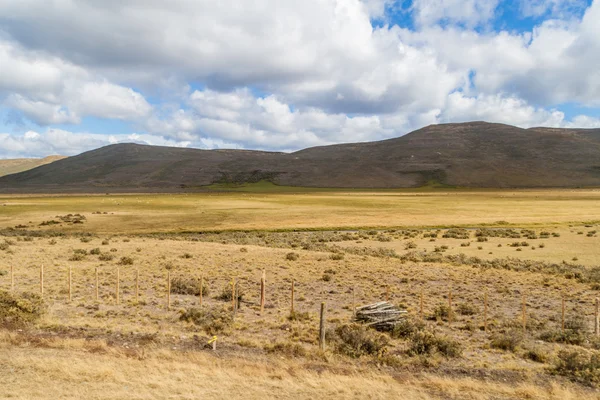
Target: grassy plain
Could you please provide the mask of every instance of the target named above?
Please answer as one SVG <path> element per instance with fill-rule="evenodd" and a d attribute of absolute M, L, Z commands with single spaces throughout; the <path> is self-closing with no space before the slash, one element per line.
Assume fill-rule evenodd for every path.
<path fill-rule="evenodd" d="M 36 226 L 42 221 L 51 220 L 56 216 L 71 213 L 85 213 L 88 220 L 86 224 L 60 227 L 66 231 L 84 231 L 109 234 L 124 233 L 172 232 L 212 230 L 270 230 L 355 228 L 360 227 L 380 227 L 475 226 L 503 221 L 520 226 L 540 226 L 600 220 L 600 190 L 492 191 L 468 191 L 464 190 L 411 192 L 406 190 L 392 191 L 378 192 L 348 191 L 269 193 L 223 192 L 192 194 L 57 196 L 0 196 L 0 228 L 20 224 Z M 98 210 L 103 214 L 90 214 Z"/>
<path fill-rule="evenodd" d="M 566 373 L 558 368 L 562 351 L 599 354 L 600 342 L 592 336 L 594 305 L 600 286 L 599 263 L 600 191 L 452 191 L 406 192 L 215 193 L 183 195 L 55 196 L 4 196 L 0 200 L 0 289 L 11 289 L 10 265 L 14 267 L 15 292 L 39 292 L 39 267 L 44 264 L 46 313 L 35 325 L 22 331 L 0 330 L 0 398 L 312 398 L 501 399 L 598 398 L 596 369 Z M 385 351 L 352 358 L 335 330 L 351 322 L 353 304 L 366 304 L 386 299 L 408 311 L 414 333 L 386 336 Z M 173 279 L 205 278 L 207 289 L 202 309 L 228 311 L 230 301 L 220 299 L 234 277 L 244 295 L 233 322 L 222 326 L 182 321 L 180 315 L 198 306 L 198 295 L 172 293 L 170 311 L 166 307 L 167 270 Z M 459 356 L 443 349 L 415 353 L 416 340 L 423 331 L 461 347 Z M 328 346 L 325 353 L 317 349 L 319 303 L 327 303 Z M 267 275 L 267 305 L 262 315 L 259 306 L 259 283 L 263 268 Z M 569 340 L 561 336 L 561 300 L 564 296 Z M 443 313 L 451 289 L 454 309 L 452 322 Z M 83 223 L 64 222 L 59 216 L 78 213 L 84 216 Z M 295 318 L 290 319 L 290 285 L 295 281 Z M 522 298 L 526 299 L 527 333 L 522 332 Z M 73 299 L 68 302 L 68 267 L 72 269 Z M 100 299 L 95 301 L 95 267 L 99 269 Z M 214 354 L 206 342 L 216 333 L 219 348 Z M 483 331 L 485 295 L 488 299 L 488 332 Z M 120 272 L 120 304 L 116 304 L 116 270 Z M 140 298 L 134 298 L 136 270 L 140 276 Z M 514 341 L 515 347 L 504 348 L 502 340 Z M 420 322 L 421 295 L 425 320 Z M 331 226 L 347 229 L 333 233 Z M 492 231 L 477 231 L 484 226 Z"/>

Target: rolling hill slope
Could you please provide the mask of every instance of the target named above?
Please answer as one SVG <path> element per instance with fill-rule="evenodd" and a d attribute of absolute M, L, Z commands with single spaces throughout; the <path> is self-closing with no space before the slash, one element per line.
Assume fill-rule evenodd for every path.
<path fill-rule="evenodd" d="M 67 157 L 55 155 L 42 158 L 31 158 L 9 159 L 0 159 L 0 177 L 6 175 L 13 174 L 21 172 L 38 167 L 39 166 L 48 164 Z"/>
<path fill-rule="evenodd" d="M 374 142 L 335 145 L 310 148 L 292 153 L 234 150 L 208 150 L 173 148 L 126 144 L 111 145 L 20 173 L 0 178 L 0 188 L 3 192 L 18 191 L 159 191 L 188 190 L 215 183 L 243 183 L 267 180 L 280 185 L 313 187 L 374 188 L 418 187 L 432 181 L 444 185 L 467 187 L 523 188 L 528 187 L 600 187 L 600 129 L 590 130 L 537 128 L 523 129 L 507 125 L 479 122 L 458 124 L 431 125 L 398 138 Z"/>

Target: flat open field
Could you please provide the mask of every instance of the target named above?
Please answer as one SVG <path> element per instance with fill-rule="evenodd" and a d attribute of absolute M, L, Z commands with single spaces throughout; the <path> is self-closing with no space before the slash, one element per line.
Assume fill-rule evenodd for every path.
<path fill-rule="evenodd" d="M 84 213 L 87 219 L 84 225 L 60 226 L 63 231 L 83 231 L 108 234 L 216 230 L 275 230 L 366 227 L 473 226 L 503 221 L 521 226 L 578 223 L 600 220 L 600 190 L 512 191 L 465 191 L 455 190 L 414 192 L 403 191 L 362 192 L 254 193 L 238 192 L 191 194 L 63 196 L 0 196 L 0 228 L 21 224 L 37 228 L 41 222 L 56 220 L 55 216 L 70 213 Z"/>
<path fill-rule="evenodd" d="M 44 266 L 44 314 L 24 327 L 0 330 L 0 398 L 246 398 L 299 398 L 514 399 L 599 399 L 600 340 L 594 335 L 595 300 L 600 294 L 600 190 L 570 191 L 517 191 L 241 193 L 178 195 L 64 196 L 7 196 L 0 198 L 0 291 L 40 293 L 40 267 Z M 408 312 L 407 319 L 392 332 L 382 333 L 353 324 L 353 307 L 385 300 Z M 318 349 L 320 303 L 326 303 L 326 349 Z M 232 312 L 231 281 L 236 281 L 240 299 L 238 312 Z M 264 311 L 260 309 L 260 280 L 264 269 L 266 276 L 266 299 Z M 290 312 L 292 281 L 294 285 L 294 314 Z M 217 352 L 207 343 L 217 335 Z M 167 296 L 167 275 L 171 284 L 170 308 Z M 200 276 L 205 285 L 200 306 Z M 69 302 L 69 270 L 71 274 L 71 298 Z"/>

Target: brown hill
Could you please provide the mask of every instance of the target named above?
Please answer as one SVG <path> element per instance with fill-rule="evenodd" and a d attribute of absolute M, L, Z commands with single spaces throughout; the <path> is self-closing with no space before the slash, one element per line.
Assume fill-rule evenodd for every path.
<path fill-rule="evenodd" d="M 9 159 L 0 159 L 0 177 L 6 175 L 13 174 L 21 172 L 35 168 L 39 166 L 48 164 L 67 157 L 56 155 L 43 158 L 31 158 Z"/>
<path fill-rule="evenodd" d="M 507 125 L 479 122 L 458 124 L 431 125 L 398 138 L 375 142 L 336 145 L 310 148 L 292 153 L 284 153 L 237 150 L 203 150 L 147 146 L 132 144 L 120 144 L 108 146 L 21 173 L 0 178 L 0 190 L 5 191 L 172 191 L 184 188 L 188 190 L 218 182 L 239 183 L 267 180 L 282 185 L 313 187 L 372 188 L 416 187 L 432 182 L 446 185 L 468 187 L 600 187 L 600 129 L 592 130 L 539 128 L 523 129 Z"/>

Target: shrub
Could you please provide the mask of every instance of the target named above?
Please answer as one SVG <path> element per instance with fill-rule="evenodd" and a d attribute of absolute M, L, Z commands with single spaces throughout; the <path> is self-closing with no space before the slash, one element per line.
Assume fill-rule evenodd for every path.
<path fill-rule="evenodd" d="M 366 355 L 374 355 L 379 356 L 383 355 L 389 343 L 388 338 L 383 334 L 379 333 L 360 324 L 346 324 L 337 327 L 335 331 L 336 351 L 350 357 L 357 358 Z"/>
<path fill-rule="evenodd" d="M 330 255 L 330 259 L 333 260 L 343 260 L 345 255 L 343 254 L 345 253 L 333 253 Z"/>
<path fill-rule="evenodd" d="M 332 280 L 332 276 L 330 274 L 324 273 L 322 277 L 322 279 L 324 282 L 328 282 Z"/>
<path fill-rule="evenodd" d="M 425 326 L 421 321 L 413 320 L 414 319 L 405 318 L 395 325 L 391 332 L 390 331 L 390 336 L 394 338 L 408 338 L 417 332 L 423 330 Z"/>
<path fill-rule="evenodd" d="M 468 316 L 475 315 L 479 312 L 478 308 L 474 305 L 470 303 L 460 303 L 457 307 L 457 312 L 461 315 Z"/>
<path fill-rule="evenodd" d="M 133 265 L 134 261 L 133 258 L 124 256 L 125 257 L 121 257 L 121 258 L 118 263 L 118 264 L 123 265 Z"/>
<path fill-rule="evenodd" d="M 225 284 L 222 289 L 220 294 L 215 297 L 217 300 L 226 301 L 232 301 L 232 288 L 231 284 Z M 236 289 L 237 299 L 238 305 L 242 302 L 244 294 L 244 291 L 240 288 L 238 284 L 236 284 Z"/>
<path fill-rule="evenodd" d="M 561 330 L 551 330 L 543 332 L 538 339 L 548 342 L 563 343 L 574 345 L 581 345 L 586 342 L 588 336 L 586 330 L 585 320 L 581 317 L 573 317 L 565 321 L 565 328 L 564 332 Z"/>
<path fill-rule="evenodd" d="M 0 290 L 0 323 L 3 327 L 10 328 L 22 328 L 33 323 L 38 320 L 45 311 L 45 307 L 43 301 L 39 295 L 30 293 L 25 293 L 18 295 L 4 290 Z"/>
<path fill-rule="evenodd" d="M 292 312 L 288 315 L 287 319 L 291 321 L 306 321 L 310 320 L 310 316 L 309 312 L 303 312 L 293 311 L 295 312 Z"/>
<path fill-rule="evenodd" d="M 230 328 L 233 322 L 231 312 L 224 307 L 200 308 L 193 307 L 182 312 L 180 316 L 180 320 L 191 322 L 200 327 L 207 333 L 210 335 L 214 335 L 223 332 Z"/>
<path fill-rule="evenodd" d="M 101 253 L 99 256 L 99 260 L 102 261 L 110 261 L 115 258 L 114 257 L 112 254 L 108 253 Z"/>
<path fill-rule="evenodd" d="M 444 320 L 444 321 L 448 320 L 450 310 L 448 306 L 444 304 L 439 304 L 439 305 L 435 307 L 433 313 L 430 318 L 430 319 L 437 320 Z"/>
<path fill-rule="evenodd" d="M 457 357 L 461 355 L 462 350 L 460 344 L 456 341 L 454 341 L 446 337 L 441 337 L 430 331 L 423 330 L 415 332 L 410 338 L 410 345 L 408 351 L 409 355 L 431 355 L 438 353 L 448 357 Z"/>
<path fill-rule="evenodd" d="M 81 261 L 85 259 L 85 255 L 81 253 L 75 253 L 67 260 L 72 261 Z"/>
<path fill-rule="evenodd" d="M 193 258 L 193 255 L 189 253 L 187 253 L 187 252 L 182 255 L 179 257 L 185 259 L 189 259 Z"/>
<path fill-rule="evenodd" d="M 171 293 L 179 294 L 184 295 L 191 295 L 198 296 L 200 293 L 200 279 L 194 278 L 190 278 L 176 277 L 171 279 Z M 208 288 L 205 283 L 202 287 L 202 292 L 203 296 L 208 295 Z"/>
<path fill-rule="evenodd" d="M 291 252 L 286 254 L 285 259 L 289 261 L 294 261 L 298 260 L 299 256 L 300 255 L 294 252 Z"/>
<path fill-rule="evenodd" d="M 99 248 L 95 248 L 90 250 L 89 254 L 94 255 L 99 255 L 101 252 Z"/>
<path fill-rule="evenodd" d="M 548 360 L 548 352 L 543 349 L 539 347 L 535 347 L 525 351 L 523 357 L 532 361 L 540 363 L 546 363 Z"/>
<path fill-rule="evenodd" d="M 577 350 L 561 350 L 558 354 L 554 372 L 564 376 L 566 376 L 576 381 L 592 385 L 598 385 L 600 382 L 600 355 L 596 352 L 585 351 L 581 349 Z"/>
<path fill-rule="evenodd" d="M 522 341 L 523 337 L 521 333 L 515 330 L 511 330 L 505 333 L 499 333 L 494 335 L 491 340 L 490 347 L 502 350 L 507 351 L 515 352 Z"/>
<path fill-rule="evenodd" d="M 305 348 L 301 345 L 297 343 L 287 342 L 278 342 L 271 345 L 266 345 L 265 350 L 269 353 L 276 353 L 283 354 L 289 357 L 301 357 L 306 356 L 307 352 Z"/>
<path fill-rule="evenodd" d="M 417 244 L 414 242 L 410 241 L 405 244 L 405 250 L 408 250 L 417 248 Z"/>

